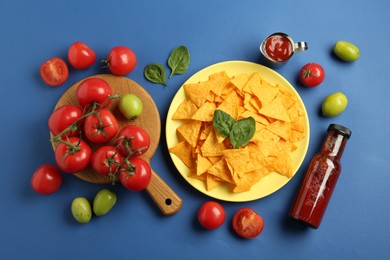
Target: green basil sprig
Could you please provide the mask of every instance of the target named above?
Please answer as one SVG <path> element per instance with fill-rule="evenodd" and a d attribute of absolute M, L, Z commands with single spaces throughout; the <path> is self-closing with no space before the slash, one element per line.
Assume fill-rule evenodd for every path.
<path fill-rule="evenodd" d="M 254 135 L 256 128 L 256 123 L 254 118 L 250 117 L 242 119 L 235 121 L 230 115 L 225 112 L 221 110 L 215 110 L 213 120 L 213 125 L 217 130 L 224 138 L 228 136 L 233 147 L 235 149 L 248 144 Z"/>
<path fill-rule="evenodd" d="M 171 69 L 171 73 L 169 77 L 170 78 L 175 74 L 181 74 L 185 73 L 188 69 L 188 68 L 190 61 L 190 54 L 186 46 L 181 45 L 173 50 L 170 55 L 168 59 L 168 65 Z"/>
<path fill-rule="evenodd" d="M 229 114 L 221 110 L 215 110 L 213 120 L 213 126 L 215 127 L 222 137 L 226 137 L 228 136 L 235 121 Z"/>
<path fill-rule="evenodd" d="M 235 149 L 240 147 L 241 146 L 246 146 L 250 141 L 254 135 L 255 131 L 255 120 L 252 116 L 247 118 L 241 119 L 235 122 L 233 125 L 229 134 L 229 137 L 230 141 Z"/>
<path fill-rule="evenodd" d="M 188 68 L 190 61 L 190 55 L 189 50 L 184 46 L 182 45 L 175 48 L 171 53 L 168 59 L 168 65 L 171 69 L 171 73 L 169 77 L 170 78 L 175 74 L 182 74 L 186 72 Z M 148 64 L 144 69 L 144 75 L 146 79 L 154 83 L 162 84 L 167 87 L 166 80 L 166 73 L 163 64 Z"/>
<path fill-rule="evenodd" d="M 144 70 L 144 74 L 145 78 L 154 83 L 166 85 L 166 73 L 163 65 L 161 64 L 150 64 L 146 66 Z"/>

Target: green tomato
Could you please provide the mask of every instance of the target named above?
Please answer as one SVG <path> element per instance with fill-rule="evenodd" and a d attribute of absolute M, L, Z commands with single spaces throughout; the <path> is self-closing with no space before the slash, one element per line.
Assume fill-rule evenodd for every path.
<path fill-rule="evenodd" d="M 336 116 L 343 112 L 347 106 L 348 102 L 347 98 L 344 94 L 340 92 L 336 92 L 326 97 L 322 104 L 322 111 L 323 115 L 329 117 Z"/>
<path fill-rule="evenodd" d="M 71 206 L 71 211 L 74 218 L 80 223 L 88 223 L 90 220 L 92 216 L 92 214 L 91 207 L 89 202 L 86 198 L 82 197 L 78 197 L 73 200 Z"/>
<path fill-rule="evenodd" d="M 334 46 L 333 50 L 336 56 L 342 60 L 348 62 L 352 62 L 357 60 L 360 56 L 360 52 L 357 46 L 349 42 L 343 41 L 338 41 Z"/>
<path fill-rule="evenodd" d="M 117 198 L 115 193 L 107 189 L 101 189 L 96 195 L 93 202 L 93 211 L 97 216 L 101 216 L 107 214 L 112 208 L 116 203 Z"/>
<path fill-rule="evenodd" d="M 128 119 L 135 119 L 139 116 L 140 116 L 143 110 L 143 104 L 139 97 L 133 94 L 124 94 L 120 99 L 118 103 L 118 107 L 121 113 Z"/>

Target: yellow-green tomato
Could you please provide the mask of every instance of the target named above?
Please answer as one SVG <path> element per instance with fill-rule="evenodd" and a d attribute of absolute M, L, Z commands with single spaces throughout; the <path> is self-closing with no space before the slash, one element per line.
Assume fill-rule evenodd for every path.
<path fill-rule="evenodd" d="M 117 198 L 115 193 L 107 189 L 101 189 L 96 195 L 93 202 L 93 211 L 97 216 L 101 216 L 107 214 L 112 208 L 116 203 Z"/>
<path fill-rule="evenodd" d="M 143 104 L 140 98 L 137 96 L 133 94 L 124 94 L 120 99 L 118 103 L 118 107 L 121 113 L 128 119 L 135 119 L 139 116 L 140 116 L 143 110 Z"/>
<path fill-rule="evenodd" d="M 325 98 L 322 104 L 322 111 L 323 115 L 329 117 L 336 116 L 343 112 L 346 108 L 348 103 L 347 97 L 342 93 L 341 92 L 337 92 L 330 95 Z"/>
<path fill-rule="evenodd" d="M 360 52 L 358 47 L 352 43 L 345 41 L 337 41 L 335 45 L 334 46 L 333 50 L 336 56 L 342 60 L 348 62 L 352 62 L 357 60 L 360 56 Z"/>
<path fill-rule="evenodd" d="M 92 214 L 91 207 L 89 202 L 86 198 L 82 197 L 78 197 L 73 200 L 71 206 L 71 211 L 74 218 L 80 223 L 88 223 L 90 220 L 92 216 Z"/>

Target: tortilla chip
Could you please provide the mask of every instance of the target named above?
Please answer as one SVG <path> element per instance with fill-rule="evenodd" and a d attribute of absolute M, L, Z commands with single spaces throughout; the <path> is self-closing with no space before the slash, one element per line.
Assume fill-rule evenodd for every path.
<path fill-rule="evenodd" d="M 221 183 L 221 182 L 216 180 L 211 174 L 206 174 L 206 190 L 209 191 L 213 190 L 214 189 L 220 185 Z"/>
<path fill-rule="evenodd" d="M 197 110 L 198 109 L 194 103 L 190 100 L 185 99 L 179 106 L 175 112 L 172 117 L 172 120 L 181 120 L 190 119 L 191 117 Z"/>
<path fill-rule="evenodd" d="M 197 84 L 185 84 L 183 87 L 186 95 L 188 99 L 190 99 L 198 108 L 202 106 L 207 100 L 212 101 L 213 101 L 213 96 L 211 93 L 211 88 L 214 86 L 208 82 L 201 82 Z"/>
<path fill-rule="evenodd" d="M 202 181 L 206 181 L 207 175 L 207 173 L 205 173 L 201 175 L 197 175 L 195 171 L 196 170 L 191 169 L 190 173 L 187 176 L 190 178 L 196 179 Z"/>
<path fill-rule="evenodd" d="M 228 166 L 226 163 L 225 159 L 220 159 L 219 161 L 210 167 L 207 171 L 207 173 L 219 178 L 224 181 L 227 182 L 232 183 L 232 177 L 229 170 Z"/>
<path fill-rule="evenodd" d="M 210 132 L 210 131 L 214 131 L 214 129 L 212 125 L 212 124 L 207 125 L 203 124 L 202 125 L 202 126 L 200 134 L 198 141 L 198 145 L 200 142 L 200 141 L 204 141 L 209 136 Z"/>
<path fill-rule="evenodd" d="M 216 108 L 216 104 L 211 102 L 206 101 L 192 116 L 191 119 L 201 121 L 211 122 L 213 120 L 214 112 Z"/>
<path fill-rule="evenodd" d="M 282 103 L 287 111 L 289 109 L 297 102 L 296 98 L 290 95 L 286 95 L 286 94 L 281 92 L 280 89 L 282 89 L 283 88 L 279 88 L 279 92 L 278 91 L 277 97 L 279 97 L 282 101 Z"/>
<path fill-rule="evenodd" d="M 174 146 L 170 148 L 169 147 L 169 152 L 170 152 L 176 155 L 187 167 L 191 169 L 192 168 L 195 166 L 195 162 L 193 159 L 192 154 L 191 152 L 187 152 L 189 151 L 193 148 L 191 146 L 187 141 L 183 141 L 181 142 L 180 142 Z"/>
<path fill-rule="evenodd" d="M 265 84 L 266 81 L 262 80 L 259 83 L 258 81 L 258 85 L 253 85 L 251 89 L 253 94 L 259 99 L 262 105 L 263 106 L 264 106 L 270 103 L 275 97 L 279 91 L 276 87 L 274 87 L 269 84 Z"/>
<path fill-rule="evenodd" d="M 292 170 L 292 161 L 291 157 L 287 151 L 284 150 L 275 156 L 269 156 L 267 159 L 269 168 L 274 171 L 289 178 L 291 178 L 293 173 Z"/>
<path fill-rule="evenodd" d="M 225 88 L 230 82 L 230 78 L 228 76 L 225 71 L 220 71 L 222 72 L 215 73 L 209 76 L 210 82 L 214 85 L 211 89 L 211 91 L 218 97 L 219 95 L 220 97 L 222 92 Z"/>
<path fill-rule="evenodd" d="M 253 90 L 257 90 L 261 85 L 261 80 L 260 73 L 256 72 L 254 72 L 249 79 L 246 85 L 244 86 L 243 91 L 248 93 L 253 94 Z"/>
<path fill-rule="evenodd" d="M 212 165 L 212 163 L 208 159 L 207 157 L 203 157 L 201 154 L 197 154 L 196 169 L 196 175 L 200 176 L 201 175 L 207 171 Z"/>
<path fill-rule="evenodd" d="M 227 149 L 225 148 L 227 147 L 223 144 L 225 143 L 219 143 L 216 137 L 215 131 L 210 131 L 208 136 L 203 144 L 200 149 L 203 156 L 207 157 L 212 156 L 210 157 L 222 156 L 223 154 L 223 150 Z"/>
<path fill-rule="evenodd" d="M 237 88 L 237 92 L 241 94 L 242 94 L 243 91 L 242 91 L 244 87 L 247 83 L 249 79 L 250 75 L 245 73 L 234 77 L 231 79 L 231 83 Z"/>
<path fill-rule="evenodd" d="M 254 107 L 251 101 L 253 97 L 251 94 L 246 93 L 244 96 L 243 105 L 244 103 L 244 108 L 248 111 L 249 111 L 253 112 L 258 113 L 259 108 Z"/>
<path fill-rule="evenodd" d="M 294 143 L 299 141 L 305 137 L 305 134 L 303 132 L 297 131 L 293 129 L 292 129 L 290 134 L 289 141 Z"/>
<path fill-rule="evenodd" d="M 260 152 L 264 154 L 266 156 L 268 156 L 274 148 L 276 144 L 280 139 L 280 137 L 265 128 L 261 129 L 260 130 L 260 131 L 255 133 L 255 140 L 253 137 L 251 142 L 254 142 L 258 147 Z"/>
<path fill-rule="evenodd" d="M 260 180 L 263 176 L 263 171 L 260 169 L 259 169 L 249 172 L 248 172 L 240 176 L 238 174 L 234 176 L 234 181 L 235 185 L 233 191 L 234 193 L 245 192 L 250 190 L 252 186 Z"/>
<path fill-rule="evenodd" d="M 226 161 L 233 169 L 239 176 L 241 176 L 245 173 L 252 171 L 255 169 L 254 163 L 250 158 L 249 154 L 249 150 L 245 148 L 239 148 L 237 149 L 225 149 L 223 152 L 223 157 L 224 155 Z"/>
<path fill-rule="evenodd" d="M 305 114 L 301 105 L 297 103 L 296 103 L 291 107 L 287 111 L 291 120 L 291 129 L 293 129 L 300 132 L 304 132 L 304 116 Z"/>
<path fill-rule="evenodd" d="M 243 118 L 252 117 L 256 120 L 255 121 L 265 126 L 269 124 L 270 123 L 267 119 L 267 118 L 262 115 L 259 114 L 252 111 L 246 110 L 241 114 L 240 114 L 239 118 Z M 257 126 L 256 129 L 257 131 Z"/>
<path fill-rule="evenodd" d="M 252 161 L 254 161 L 254 169 L 259 169 L 263 167 L 267 166 L 267 162 L 266 157 L 261 151 L 257 145 L 253 143 L 251 143 L 247 146 L 251 162 Z"/>
<path fill-rule="evenodd" d="M 201 127 L 201 122 L 197 121 L 191 121 L 184 124 L 177 128 L 177 133 L 193 147 L 196 147 L 199 134 Z"/>
<path fill-rule="evenodd" d="M 263 108 L 259 110 L 259 113 L 265 116 L 283 121 L 290 122 L 290 118 L 284 106 L 283 107 L 282 101 L 280 97 L 276 97 L 278 98 L 273 99 L 270 103 L 262 107 Z"/>
<path fill-rule="evenodd" d="M 276 121 L 266 126 L 266 130 L 267 129 L 285 140 L 289 140 L 291 129 L 291 123 L 286 122 L 282 121 Z"/>
<path fill-rule="evenodd" d="M 238 105 L 239 101 L 236 92 L 232 92 L 217 108 L 219 110 L 221 110 L 225 112 L 231 116 L 236 120 L 238 117 Z"/>

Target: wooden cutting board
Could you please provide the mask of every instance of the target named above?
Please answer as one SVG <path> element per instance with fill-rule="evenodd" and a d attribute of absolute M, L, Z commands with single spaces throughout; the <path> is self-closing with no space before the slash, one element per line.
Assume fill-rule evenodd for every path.
<path fill-rule="evenodd" d="M 114 114 L 118 121 L 119 129 L 128 124 L 134 124 L 141 127 L 147 131 L 150 137 L 150 146 L 147 152 L 140 157 L 150 163 L 151 160 L 159 144 L 161 132 L 161 122 L 159 112 L 153 99 L 145 89 L 135 82 L 125 77 L 116 76 L 108 74 L 101 74 L 88 77 L 90 78 L 94 77 L 103 79 L 108 82 L 114 94 L 124 94 L 131 93 L 137 95 L 143 103 L 144 108 L 142 113 L 135 121 L 126 119 L 120 112 L 117 107 L 118 99 L 112 100 L 108 109 Z M 163 213 L 165 215 L 170 215 L 175 213 L 182 207 L 182 199 L 160 178 L 156 172 L 152 168 L 152 176 L 151 181 L 146 190 L 151 197 Z M 80 172 L 73 174 L 84 181 L 99 184 L 107 184 L 112 182 L 108 176 L 96 173 L 90 166 L 88 168 Z M 75 93 L 78 86 L 84 79 L 71 86 L 62 96 L 54 108 L 67 104 L 78 104 Z M 94 151 L 99 146 L 95 144 L 89 143 Z M 58 144 L 52 142 L 54 150 Z"/>

